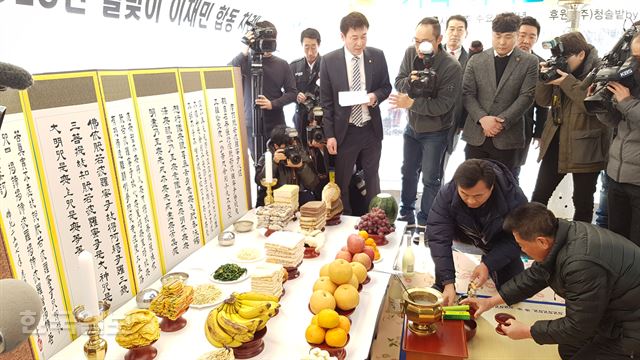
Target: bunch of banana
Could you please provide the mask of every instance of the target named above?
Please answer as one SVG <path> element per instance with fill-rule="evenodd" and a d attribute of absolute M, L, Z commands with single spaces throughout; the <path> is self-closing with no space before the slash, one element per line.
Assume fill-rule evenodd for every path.
<path fill-rule="evenodd" d="M 279 307 L 278 298 L 273 296 L 254 292 L 247 292 L 245 293 L 234 293 L 219 306 L 210 312 L 205 323 L 205 333 L 208 340 L 211 344 L 217 347 L 237 347 L 253 339 L 255 332 L 261 330 L 265 327 L 268 320 L 276 314 L 276 311 Z"/>

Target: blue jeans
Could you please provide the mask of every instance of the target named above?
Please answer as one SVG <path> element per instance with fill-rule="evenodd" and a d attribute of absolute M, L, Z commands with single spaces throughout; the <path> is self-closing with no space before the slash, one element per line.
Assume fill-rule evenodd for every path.
<path fill-rule="evenodd" d="M 421 171 L 423 176 L 423 189 L 420 210 L 417 215 L 418 224 L 425 225 L 429 211 L 440 188 L 443 175 L 443 158 L 446 151 L 448 129 L 436 132 L 417 133 L 407 124 L 403 136 L 404 140 L 403 153 L 403 164 L 401 168 L 402 179 L 401 200 L 400 214 L 404 214 L 415 211 L 418 181 Z"/>

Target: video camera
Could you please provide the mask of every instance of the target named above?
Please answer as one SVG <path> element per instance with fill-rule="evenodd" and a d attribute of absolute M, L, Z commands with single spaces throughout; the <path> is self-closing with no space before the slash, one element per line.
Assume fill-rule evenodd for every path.
<path fill-rule="evenodd" d="M 423 61 L 420 65 L 423 69 L 417 71 L 415 74 L 418 78 L 409 82 L 409 87 L 408 96 L 413 99 L 418 97 L 431 98 L 435 98 L 437 95 L 437 76 L 435 71 L 431 68 L 433 64 L 434 50 L 432 44 L 425 41 L 420 44 L 419 48 L 419 52 L 424 55 Z"/>
<path fill-rule="evenodd" d="M 324 143 L 326 140 L 322 125 L 323 113 L 323 109 L 319 106 L 315 106 L 312 111 L 313 119 L 309 118 L 316 124 L 314 125 L 310 125 L 306 127 L 307 136 L 308 142 L 314 141 L 318 143 Z"/>
<path fill-rule="evenodd" d="M 556 37 L 552 40 L 542 42 L 542 46 L 544 49 L 551 50 L 552 57 L 546 60 L 547 68 L 545 71 L 540 71 L 539 75 L 539 79 L 544 82 L 548 82 L 556 79 L 560 77 L 556 70 L 560 70 L 564 72 L 569 72 L 569 66 L 567 61 L 567 57 L 563 55 L 564 51 L 564 47 L 560 39 Z"/>
<path fill-rule="evenodd" d="M 251 22 L 247 21 L 248 29 L 253 32 L 254 38 L 250 39 L 245 36 L 241 40 L 244 44 L 249 46 L 252 51 L 257 54 L 263 54 L 268 52 L 272 52 L 276 51 L 277 44 L 276 37 L 277 32 L 275 28 L 271 27 L 266 27 L 258 26 L 258 22 Z"/>
<path fill-rule="evenodd" d="M 608 82 L 613 81 L 619 82 L 624 86 L 631 89 L 635 84 L 633 74 L 634 70 L 637 66 L 636 61 L 631 56 L 631 42 L 633 38 L 640 30 L 640 25 L 634 25 L 626 31 L 615 45 L 612 50 L 603 57 L 599 66 L 594 69 L 583 81 L 582 88 L 585 89 L 595 83 L 595 89 L 592 94 L 584 99 L 585 108 L 592 113 L 606 113 L 613 110 L 613 93 L 607 89 Z"/>

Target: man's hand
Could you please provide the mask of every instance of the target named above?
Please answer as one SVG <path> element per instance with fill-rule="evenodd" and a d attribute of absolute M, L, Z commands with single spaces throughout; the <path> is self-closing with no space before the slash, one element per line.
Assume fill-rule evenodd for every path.
<path fill-rule="evenodd" d="M 280 149 L 276 150 L 273 156 L 273 162 L 277 164 L 284 160 L 287 160 L 286 156 L 284 152 L 284 149 Z"/>
<path fill-rule="evenodd" d="M 479 121 L 483 129 L 484 135 L 487 137 L 494 137 L 498 135 L 504 128 L 502 124 L 503 120 L 494 116 L 483 116 Z"/>
<path fill-rule="evenodd" d="M 372 107 L 376 105 L 377 103 L 377 96 L 373 93 L 369 93 L 367 94 L 369 98 L 369 103 L 367 105 Z"/>
<path fill-rule="evenodd" d="M 332 137 L 327 139 L 327 149 L 330 155 L 336 155 L 337 153 L 337 141 L 335 137 Z"/>
<path fill-rule="evenodd" d="M 414 99 L 411 99 L 407 94 L 401 93 L 397 93 L 399 94 L 391 94 L 389 97 L 389 105 L 390 103 L 392 109 L 395 108 L 402 108 L 406 109 L 411 107 L 414 103 Z"/>
<path fill-rule="evenodd" d="M 300 92 L 297 95 L 296 100 L 298 103 L 302 103 L 307 99 L 304 93 Z"/>
<path fill-rule="evenodd" d="M 511 339 L 516 340 L 532 338 L 530 329 L 532 328 L 525 324 L 514 319 L 508 319 L 505 324 L 500 325 L 503 332 Z"/>
<path fill-rule="evenodd" d="M 455 305 L 456 295 L 455 286 L 452 282 L 451 284 L 447 284 L 444 286 L 443 295 L 443 304 L 444 306 L 448 306 Z"/>
<path fill-rule="evenodd" d="M 607 88 L 609 90 L 613 93 L 617 102 L 619 103 L 626 99 L 630 96 L 630 90 L 626 87 L 619 83 L 614 81 L 612 81 L 608 83 Z"/>
<path fill-rule="evenodd" d="M 419 76 L 417 75 L 418 71 L 417 70 L 413 70 L 411 73 L 410 80 L 408 81 L 412 82 L 419 79 Z"/>
<path fill-rule="evenodd" d="M 270 100 L 268 99 L 263 95 L 258 95 L 258 97 L 255 102 L 261 109 L 266 110 L 272 110 L 272 105 Z"/>
<path fill-rule="evenodd" d="M 475 309 L 474 318 L 478 318 L 481 314 L 489 310 L 495 306 L 493 303 L 492 298 L 483 298 L 472 297 L 464 299 L 459 303 L 463 305 L 468 304 L 471 308 Z"/>
<path fill-rule="evenodd" d="M 544 83 L 547 85 L 560 85 L 568 75 L 569 74 L 558 69 L 556 69 L 556 71 L 560 76 L 560 77 L 551 81 Z"/>
<path fill-rule="evenodd" d="M 484 263 L 481 262 L 478 266 L 476 266 L 473 272 L 470 280 L 475 282 L 478 288 L 482 287 L 485 284 L 489 277 L 489 271 L 487 267 Z"/>

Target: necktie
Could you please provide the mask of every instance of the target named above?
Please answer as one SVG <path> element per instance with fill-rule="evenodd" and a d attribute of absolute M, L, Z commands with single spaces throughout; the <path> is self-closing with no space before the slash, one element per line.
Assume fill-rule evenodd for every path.
<path fill-rule="evenodd" d="M 361 78 L 359 62 L 359 58 L 355 56 L 352 59 L 352 64 L 353 74 L 352 78 L 351 91 L 361 91 Z M 364 125 L 362 107 L 362 105 L 356 105 L 352 107 L 352 111 L 350 121 L 354 125 L 360 127 Z"/>

